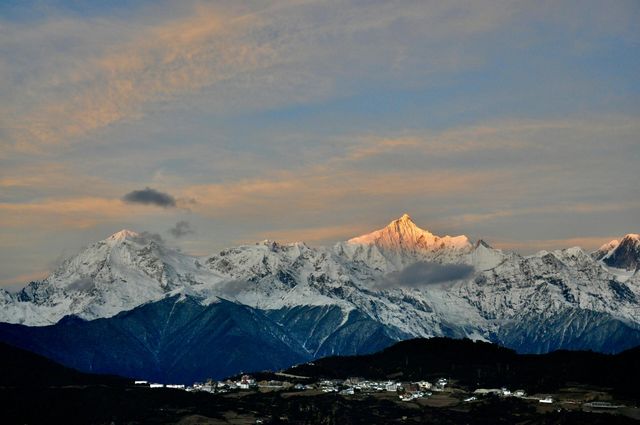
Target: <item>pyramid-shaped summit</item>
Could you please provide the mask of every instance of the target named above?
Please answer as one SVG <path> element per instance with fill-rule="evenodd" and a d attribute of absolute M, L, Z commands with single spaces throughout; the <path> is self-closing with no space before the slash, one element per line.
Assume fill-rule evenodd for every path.
<path fill-rule="evenodd" d="M 453 237 L 449 236 L 440 237 L 426 230 L 419 227 L 414 223 L 409 214 L 405 213 L 400 217 L 392 221 L 385 227 L 379 230 L 347 240 L 349 244 L 375 245 L 379 248 L 385 250 L 433 251 L 442 249 L 449 250 L 470 250 L 472 246 L 468 238 L 463 235 Z"/>
<path fill-rule="evenodd" d="M 108 241 L 122 241 L 128 239 L 132 239 L 140 237 L 140 234 L 134 231 L 126 229 L 123 229 L 113 234 L 106 239 Z"/>

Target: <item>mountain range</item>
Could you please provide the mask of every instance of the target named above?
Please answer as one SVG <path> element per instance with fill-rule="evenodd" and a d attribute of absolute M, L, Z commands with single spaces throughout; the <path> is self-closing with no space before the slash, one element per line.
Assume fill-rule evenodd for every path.
<path fill-rule="evenodd" d="M 170 382 L 183 382 L 229 375 L 243 370 L 278 369 L 324 356 L 371 353 L 404 339 L 443 336 L 495 342 L 523 353 L 542 353 L 560 349 L 579 349 L 616 353 L 640 344 L 640 235 L 629 234 L 590 253 L 576 247 L 525 256 L 493 248 L 482 240 L 473 243 L 465 236 L 437 236 L 418 227 L 406 214 L 379 230 L 327 247 L 311 247 L 303 243 L 281 244 L 271 241 L 229 248 L 207 257 L 193 257 L 167 246 L 152 235 L 124 230 L 94 244 L 67 260 L 45 280 L 32 282 L 16 294 L 0 291 L 0 340 L 44 355 L 76 369 Z"/>

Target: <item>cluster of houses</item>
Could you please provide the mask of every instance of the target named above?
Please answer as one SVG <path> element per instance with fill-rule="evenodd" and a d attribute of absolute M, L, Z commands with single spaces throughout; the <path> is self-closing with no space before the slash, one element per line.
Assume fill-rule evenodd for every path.
<path fill-rule="evenodd" d="M 137 386 L 143 386 L 151 388 L 161 388 L 182 389 L 182 390 L 186 389 L 186 386 L 182 384 L 168 384 L 152 383 L 145 380 L 137 380 L 133 383 Z"/>
<path fill-rule="evenodd" d="M 480 395 L 480 396 L 495 395 L 502 397 L 517 397 L 521 398 L 526 397 L 526 393 L 524 390 L 520 390 L 512 391 L 504 387 L 499 389 L 491 388 L 480 388 L 475 390 L 473 394 L 477 396 Z"/>
<path fill-rule="evenodd" d="M 477 400 L 477 396 L 482 396 L 495 395 L 501 397 L 511 397 L 526 398 L 531 399 L 531 397 L 527 397 L 526 391 L 520 389 L 520 390 L 511 391 L 506 388 L 495 389 L 497 388 L 479 388 L 474 391 L 474 395 L 464 400 L 466 402 Z M 552 404 L 554 401 L 551 396 L 547 396 L 538 399 L 539 403 L 546 404 Z"/>
<path fill-rule="evenodd" d="M 224 381 L 217 381 L 209 380 L 204 383 L 195 383 L 191 386 L 187 388 L 187 391 L 201 391 L 213 393 L 223 393 L 234 390 L 249 390 L 257 388 L 262 383 L 258 383 L 251 375 L 243 375 L 237 380 L 228 379 Z"/>
<path fill-rule="evenodd" d="M 283 389 L 304 390 L 314 388 L 312 386 L 301 384 L 296 384 L 286 381 L 271 380 L 257 381 L 250 375 L 243 375 L 237 380 L 233 380 L 229 379 L 221 381 L 209 380 L 203 383 L 197 382 L 190 386 L 171 384 L 163 384 L 151 383 L 147 381 L 135 381 L 135 385 L 144 386 L 151 388 L 166 388 L 181 389 L 187 391 L 200 391 L 212 393 L 224 393 L 235 390 L 252 390 L 261 388 L 268 389 Z"/>
<path fill-rule="evenodd" d="M 433 383 L 427 381 L 405 382 L 390 380 L 369 380 L 358 377 L 351 377 L 344 380 L 340 379 L 324 380 L 311 384 L 293 383 L 288 381 L 274 380 L 256 381 L 252 376 L 244 374 L 237 380 L 228 379 L 223 381 L 208 380 L 204 383 L 194 383 L 191 387 L 179 384 L 159 384 L 141 380 L 135 381 L 136 385 L 152 388 L 166 388 L 179 389 L 187 391 L 202 391 L 212 393 L 224 393 L 235 390 L 292 390 L 297 391 L 314 390 L 326 393 L 335 393 L 346 396 L 363 393 L 388 392 L 397 394 L 401 401 L 410 401 L 431 396 L 435 392 L 444 391 L 449 381 L 445 378 L 441 378 Z M 474 391 L 473 395 L 463 400 L 467 402 L 475 401 L 479 397 L 493 395 L 501 397 L 509 397 L 528 398 L 525 390 L 517 390 L 513 391 L 504 388 L 479 388 Z M 554 402 L 550 396 L 538 400 L 542 403 L 549 404 Z"/>
<path fill-rule="evenodd" d="M 203 391 L 213 393 L 222 393 L 238 389 L 248 390 L 257 386 L 256 382 L 250 375 L 243 375 L 240 380 L 234 381 L 230 380 L 217 382 L 210 380 L 205 383 L 195 383 L 191 386 L 187 386 L 182 384 L 164 384 L 154 383 L 143 380 L 138 380 L 133 383 L 138 386 L 143 386 L 151 388 L 164 388 L 179 389 L 187 391 Z"/>
<path fill-rule="evenodd" d="M 224 393 L 234 390 L 251 390 L 255 389 L 290 390 L 302 391 L 309 390 L 316 390 L 328 393 L 337 393 L 343 395 L 353 395 L 359 393 L 388 392 L 396 393 L 402 401 L 409 401 L 430 396 L 433 391 L 443 391 L 448 382 L 444 377 L 433 383 L 427 381 L 409 382 L 403 382 L 391 380 L 368 380 L 358 377 L 352 377 L 345 379 L 323 380 L 313 384 L 294 383 L 287 381 L 273 380 L 257 381 L 249 375 L 242 375 L 239 380 L 229 380 L 219 381 L 209 380 L 204 383 L 195 383 L 191 386 L 180 385 L 151 383 L 147 381 L 135 381 L 136 385 L 154 388 L 166 388 L 181 389 L 187 391 L 202 391 L 212 393 Z"/>
<path fill-rule="evenodd" d="M 274 380 L 268 380 L 256 381 L 252 376 L 244 374 L 237 380 L 228 379 L 223 381 L 208 380 L 204 383 L 194 383 L 191 387 L 180 384 L 161 384 L 141 380 L 135 381 L 135 385 L 151 388 L 163 388 L 178 389 L 188 391 L 202 391 L 212 393 L 224 393 L 236 390 L 279 390 L 298 391 L 313 390 L 328 393 L 335 393 L 346 396 L 365 393 L 375 393 L 384 392 L 397 394 L 401 401 L 410 401 L 431 396 L 435 392 L 444 391 L 448 383 L 447 378 L 441 378 L 433 383 L 427 381 L 405 382 L 390 380 L 369 380 L 358 377 L 352 377 L 345 379 L 322 380 L 312 384 L 293 383 L 288 381 Z M 512 391 L 504 387 L 502 388 L 477 388 L 472 395 L 462 401 L 467 402 L 472 402 L 486 396 L 512 397 L 532 399 L 544 404 L 551 404 L 555 402 L 550 395 L 542 398 L 534 397 L 528 397 L 523 389 Z M 613 404 L 606 402 L 590 402 L 583 405 L 593 409 L 615 409 L 623 406 Z"/>
<path fill-rule="evenodd" d="M 407 382 L 402 382 L 391 380 L 384 380 L 380 381 L 374 380 L 368 380 L 357 377 L 352 377 L 345 380 L 327 380 L 321 381 L 317 384 L 317 388 L 324 392 L 335 392 L 344 395 L 352 395 L 358 393 L 387 392 L 397 393 L 399 397 L 402 401 L 409 401 L 430 396 L 432 395 L 432 391 L 443 391 L 448 381 L 442 377 L 434 384 L 427 381 Z"/>

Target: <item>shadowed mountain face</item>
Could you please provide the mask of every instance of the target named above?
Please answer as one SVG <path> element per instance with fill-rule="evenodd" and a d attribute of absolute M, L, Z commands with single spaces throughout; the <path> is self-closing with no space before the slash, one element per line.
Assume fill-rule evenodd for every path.
<path fill-rule="evenodd" d="M 312 363 L 303 364 L 286 370 L 291 374 L 315 378 L 340 378 L 356 376 L 372 379 L 418 380 L 445 377 L 456 379 L 459 385 L 471 387 L 494 387 L 527 388 L 529 392 L 555 390 L 570 383 L 575 383 L 613 388 L 616 392 L 636 400 L 640 400 L 636 387 L 640 374 L 640 346 L 615 355 L 610 355 L 585 351 L 560 351 L 544 354 L 518 354 L 512 350 L 493 344 L 465 339 L 434 338 L 403 341 L 374 354 L 358 356 L 335 356 L 316 360 Z"/>
<path fill-rule="evenodd" d="M 232 371 L 279 368 L 306 359 L 305 353 L 295 351 L 283 341 L 287 338 L 275 323 L 251 309 L 228 302 L 223 302 L 205 307 L 188 298 L 182 300 L 170 298 L 160 302 L 149 304 L 109 319 L 86 321 L 75 318 L 68 318 L 55 325 L 47 327 L 29 327 L 3 324 L 1 331 L 4 340 L 16 345 L 45 355 L 63 364 L 85 371 L 97 373 L 113 373 L 163 382 L 191 382 L 209 377 L 218 378 Z M 270 353 L 266 357 L 257 353 Z"/>
<path fill-rule="evenodd" d="M 373 353 L 409 337 L 398 329 L 387 327 L 355 310 L 344 316 L 339 308 L 327 306 L 311 306 L 262 311 L 224 300 L 204 306 L 194 299 L 186 296 L 174 296 L 155 303 L 150 303 L 111 318 L 87 321 L 71 316 L 52 326 L 36 327 L 0 323 L 0 340 L 43 355 L 81 371 L 112 374 L 167 383 L 190 383 L 211 378 L 220 378 L 244 371 L 275 370 L 329 355 L 348 355 Z M 506 328 L 500 336 L 518 348 L 543 347 L 551 349 L 558 341 L 551 341 L 549 335 L 542 339 L 532 330 L 535 325 L 551 329 L 562 328 L 564 341 L 574 341 L 574 350 L 592 346 L 613 347 L 640 345 L 640 333 L 623 327 L 621 323 L 594 315 L 584 318 L 588 323 L 581 323 L 582 317 L 556 317 L 554 323 L 537 323 L 533 320 L 529 326 Z M 471 344 L 454 353 L 446 353 L 447 359 L 471 357 L 465 361 L 476 360 L 480 354 L 496 359 L 515 355 L 512 351 L 487 344 L 481 345 Z M 598 324 L 601 328 L 597 334 L 588 325 Z M 474 347 L 492 347 L 476 353 Z M 445 359 L 431 359 L 433 365 Z M 455 329 L 446 331 L 457 337 Z"/>
<path fill-rule="evenodd" d="M 385 347 L 395 341 L 382 325 L 354 312 L 343 322 L 336 323 L 330 312 L 322 308 L 264 313 L 243 305 L 222 301 L 205 306 L 188 297 L 175 296 L 122 313 L 112 318 L 87 321 L 73 317 L 66 318 L 54 326 L 31 327 L 0 323 L 0 339 L 22 348 L 42 354 L 63 364 L 84 371 L 98 373 L 110 373 L 168 383 L 188 383 L 209 378 L 219 378 L 243 371 L 280 369 L 325 354 L 371 352 Z M 287 316 L 291 326 L 287 329 L 276 322 L 277 316 Z M 328 327 L 324 330 L 317 324 L 325 321 Z"/>
<path fill-rule="evenodd" d="M 123 387 L 132 383 L 129 379 L 113 376 L 91 374 L 83 373 L 61 365 L 49 359 L 31 352 L 1 343 L 0 344 L 0 387 L 41 387 L 77 385 L 107 385 L 117 387 Z"/>
<path fill-rule="evenodd" d="M 640 267 L 640 235 L 634 234 L 628 234 L 611 251 L 607 253 L 603 260 L 609 266 L 631 271 L 636 270 Z"/>

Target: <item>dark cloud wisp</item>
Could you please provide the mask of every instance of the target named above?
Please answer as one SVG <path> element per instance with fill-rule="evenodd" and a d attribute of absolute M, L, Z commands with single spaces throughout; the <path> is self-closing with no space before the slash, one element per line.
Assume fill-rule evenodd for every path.
<path fill-rule="evenodd" d="M 221 295 L 226 298 L 235 298 L 240 294 L 252 288 L 253 285 L 250 282 L 241 280 L 233 280 L 229 281 L 223 282 L 216 287 Z"/>
<path fill-rule="evenodd" d="M 122 200 L 128 203 L 134 203 L 159 206 L 165 208 L 176 207 L 176 199 L 172 196 L 170 194 L 158 191 L 147 186 L 145 189 L 131 191 L 123 196 Z"/>
<path fill-rule="evenodd" d="M 410 265 L 406 267 L 401 271 L 390 273 L 376 282 L 375 286 L 377 289 L 408 288 L 418 288 L 434 284 L 440 284 L 459 280 L 467 278 L 473 274 L 474 270 L 473 266 L 462 264 L 449 264 L 445 265 L 431 262 L 421 261 Z"/>
<path fill-rule="evenodd" d="M 172 227 L 168 232 L 175 238 L 179 238 L 191 234 L 195 233 L 191 226 L 189 222 L 183 220 L 177 222 L 174 227 Z"/>
<path fill-rule="evenodd" d="M 157 233 L 154 233 L 145 231 L 140 233 L 133 239 L 138 243 L 143 244 L 147 244 L 151 242 L 155 242 L 159 244 L 164 244 L 164 241 L 161 235 Z"/>

